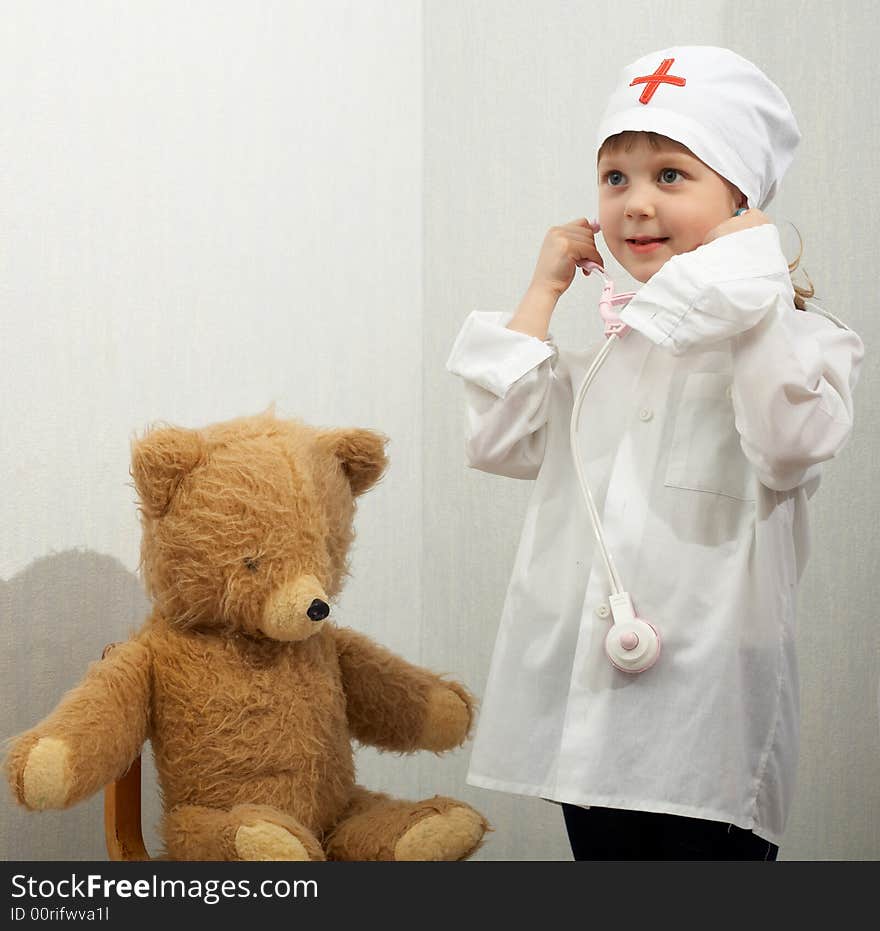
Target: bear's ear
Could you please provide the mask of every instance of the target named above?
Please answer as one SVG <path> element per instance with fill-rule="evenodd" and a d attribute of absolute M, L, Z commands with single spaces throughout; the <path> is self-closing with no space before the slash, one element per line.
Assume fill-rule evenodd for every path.
<path fill-rule="evenodd" d="M 353 495 L 361 495 L 374 485 L 382 476 L 388 461 L 384 450 L 389 438 L 377 432 L 364 429 L 355 428 L 325 431 L 320 434 L 318 440 L 319 445 L 338 459 L 349 481 Z"/>
<path fill-rule="evenodd" d="M 132 461 L 131 472 L 144 512 L 150 517 L 159 517 L 164 514 L 177 488 L 185 475 L 197 465 L 203 456 L 203 443 L 197 431 L 174 427 L 163 427 L 149 430 L 141 439 L 132 441 Z"/>

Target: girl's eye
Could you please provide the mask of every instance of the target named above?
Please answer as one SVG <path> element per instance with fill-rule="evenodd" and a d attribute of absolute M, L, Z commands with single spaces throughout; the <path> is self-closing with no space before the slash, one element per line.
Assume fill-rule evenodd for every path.
<path fill-rule="evenodd" d="M 676 180 L 676 176 L 681 176 L 681 172 L 676 169 L 667 168 L 662 170 L 660 176 L 666 183 L 672 184 Z"/>
<path fill-rule="evenodd" d="M 622 186 L 626 181 L 626 176 L 618 170 L 611 170 L 605 174 L 603 181 L 610 186 Z M 664 184 L 673 184 L 680 178 L 684 177 L 682 172 L 677 169 L 667 168 L 660 171 L 659 177 Z"/>

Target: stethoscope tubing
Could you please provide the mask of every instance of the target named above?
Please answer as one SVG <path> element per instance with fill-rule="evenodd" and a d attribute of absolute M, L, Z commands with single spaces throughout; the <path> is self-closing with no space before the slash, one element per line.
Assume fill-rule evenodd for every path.
<path fill-rule="evenodd" d="M 597 355 L 581 383 L 573 408 L 570 424 L 570 443 L 572 456 L 578 480 L 599 547 L 602 558 L 609 578 L 613 593 L 617 594 L 624 590 L 612 558 L 606 546 L 602 527 L 592 495 L 586 479 L 578 444 L 578 424 L 581 408 L 588 389 L 615 343 L 621 338 L 616 334 L 612 334 Z"/>
<path fill-rule="evenodd" d="M 614 666 L 624 673 L 641 673 L 652 667 L 659 656 L 661 647 L 659 632 L 650 622 L 635 615 L 631 597 L 623 585 L 605 541 L 603 528 L 587 480 L 578 444 L 578 424 L 583 401 L 589 388 L 614 345 L 628 332 L 629 327 L 620 320 L 612 309 L 615 304 L 626 304 L 635 293 L 613 295 L 613 284 L 598 265 L 588 263 L 602 274 L 605 284 L 600 304 L 603 318 L 606 322 L 606 341 L 597 354 L 582 380 L 573 404 L 569 433 L 570 447 L 574 467 L 610 583 L 611 591 L 609 598 L 613 620 L 605 639 L 605 651 Z"/>

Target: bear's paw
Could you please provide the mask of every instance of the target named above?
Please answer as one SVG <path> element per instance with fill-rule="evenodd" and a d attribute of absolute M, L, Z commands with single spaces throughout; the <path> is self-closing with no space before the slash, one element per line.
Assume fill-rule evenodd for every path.
<path fill-rule="evenodd" d="M 41 810 L 63 808 L 69 794 L 70 786 L 69 750 L 67 744 L 59 738 L 43 737 L 35 744 L 28 755 L 22 778 L 22 792 L 24 803 L 33 810 Z"/>
<path fill-rule="evenodd" d="M 240 859 L 248 861 L 268 860 L 277 861 L 310 861 L 309 854 L 301 841 L 281 826 L 265 821 L 258 821 L 252 825 L 243 825 L 238 828 L 235 835 L 235 850 Z"/>
<path fill-rule="evenodd" d="M 467 704 L 451 689 L 442 687 L 432 689 L 428 696 L 428 704 L 426 718 L 419 745 L 423 749 L 438 752 L 448 750 L 461 744 L 468 732 L 471 717 Z"/>
<path fill-rule="evenodd" d="M 394 857 L 396 861 L 454 861 L 463 859 L 471 854 L 479 845 L 487 829 L 487 823 L 481 815 L 470 807 L 458 806 L 443 812 L 425 817 L 404 833 L 395 846 Z"/>

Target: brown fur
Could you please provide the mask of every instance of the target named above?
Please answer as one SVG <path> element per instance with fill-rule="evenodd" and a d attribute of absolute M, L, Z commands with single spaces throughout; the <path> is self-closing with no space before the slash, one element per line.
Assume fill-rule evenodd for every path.
<path fill-rule="evenodd" d="M 16 740 L 5 764 L 17 800 L 31 808 L 67 807 L 89 796 L 127 769 L 148 737 L 152 743 L 164 806 L 163 830 L 168 856 L 189 859 L 235 859 L 244 856 L 393 860 L 395 848 L 429 858 L 462 859 L 475 851 L 489 825 L 475 810 L 450 798 L 404 803 L 356 786 L 351 739 L 400 752 L 449 750 L 466 740 L 473 720 L 473 699 L 464 687 L 404 661 L 365 636 L 305 612 L 338 595 L 348 570 L 356 498 L 379 480 L 386 465 L 384 436 L 365 430 L 321 430 L 275 417 L 273 411 L 196 430 L 157 426 L 132 445 L 132 474 L 140 499 L 143 576 L 155 610 L 136 636 L 95 665 L 49 716 Z M 439 817 L 398 846 L 408 831 L 427 817 Z M 49 738 L 39 754 L 30 755 L 40 739 Z"/>

